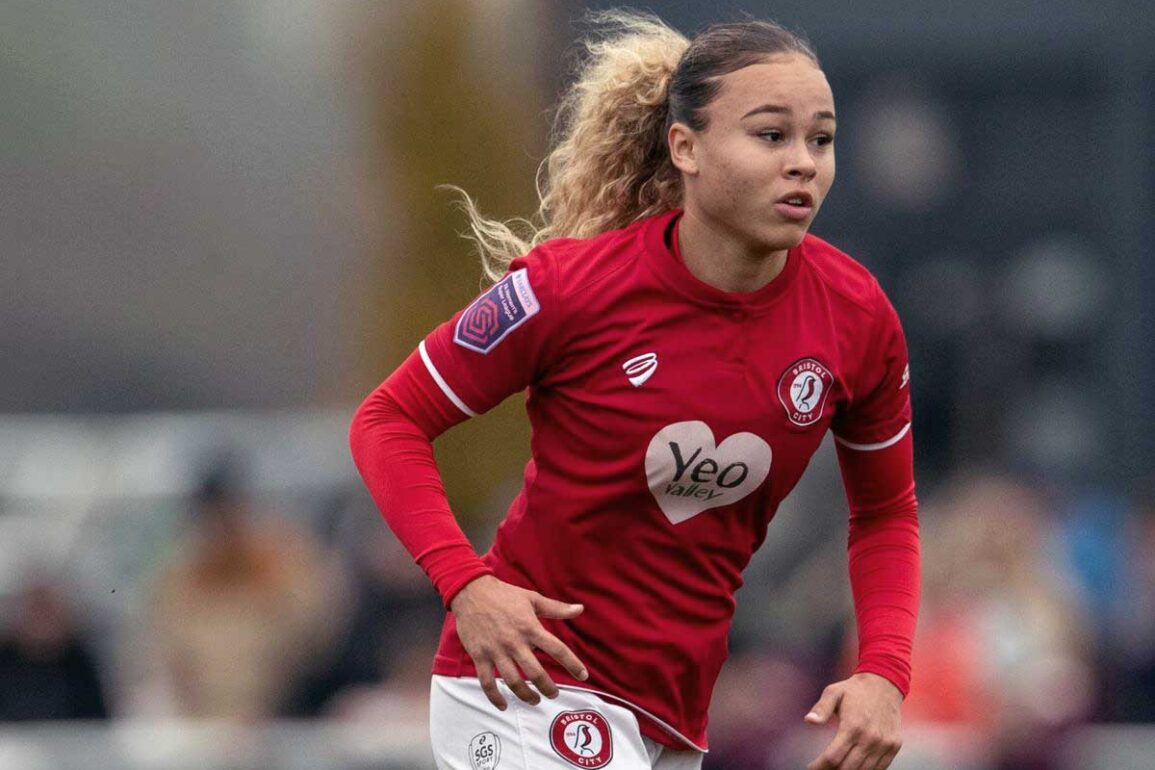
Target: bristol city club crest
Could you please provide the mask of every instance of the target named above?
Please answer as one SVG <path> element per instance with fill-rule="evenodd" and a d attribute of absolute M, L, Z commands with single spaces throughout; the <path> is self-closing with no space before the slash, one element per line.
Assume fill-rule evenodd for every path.
<path fill-rule="evenodd" d="M 612 737 L 609 724 L 601 714 L 592 710 L 561 712 L 553 721 L 550 728 L 550 740 L 553 750 L 566 761 L 580 768 L 601 768 L 609 764 L 613 756 Z"/>
<path fill-rule="evenodd" d="M 830 370 L 815 358 L 804 358 L 790 365 L 780 378 L 777 389 L 779 399 L 785 410 L 788 418 L 793 424 L 802 427 L 810 427 L 822 418 L 825 404 L 833 385 L 834 379 Z"/>

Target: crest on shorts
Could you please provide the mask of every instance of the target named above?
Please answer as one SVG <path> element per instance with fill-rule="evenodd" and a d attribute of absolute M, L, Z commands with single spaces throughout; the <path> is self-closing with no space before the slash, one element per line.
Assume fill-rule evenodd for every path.
<path fill-rule="evenodd" d="M 527 270 L 523 268 L 508 274 L 478 298 L 461 314 L 455 327 L 454 342 L 470 350 L 486 354 L 496 346 L 512 331 L 539 312 L 540 305 L 531 287 Z"/>
<path fill-rule="evenodd" d="M 785 410 L 788 418 L 793 424 L 802 427 L 808 427 L 818 422 L 822 417 L 825 404 L 834 383 L 834 378 L 829 369 L 815 358 L 803 358 L 790 365 L 781 375 L 777 389 L 779 399 Z"/>
<path fill-rule="evenodd" d="M 501 749 L 500 739 L 494 732 L 484 732 L 472 737 L 469 748 L 469 758 L 473 770 L 494 770 L 500 761 Z"/>
<path fill-rule="evenodd" d="M 598 712 L 593 710 L 564 711 L 555 717 L 550 728 L 550 740 L 553 750 L 570 764 L 580 768 L 601 768 L 609 764 L 613 756 L 612 736 L 609 722 Z"/>

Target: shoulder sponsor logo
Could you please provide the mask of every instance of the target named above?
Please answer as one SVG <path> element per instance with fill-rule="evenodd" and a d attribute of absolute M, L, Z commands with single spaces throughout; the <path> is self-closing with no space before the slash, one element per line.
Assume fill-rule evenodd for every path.
<path fill-rule="evenodd" d="M 455 328 L 454 342 L 468 349 L 485 354 L 494 348 L 512 331 L 538 313 L 541 307 L 530 285 L 527 270 L 523 268 L 507 275 L 474 301 L 460 316 Z"/>
<path fill-rule="evenodd" d="M 484 732 L 472 737 L 469 748 L 469 756 L 473 770 L 494 770 L 500 761 L 501 749 L 500 739 L 494 732 Z"/>
<path fill-rule="evenodd" d="M 658 365 L 657 353 L 649 352 L 629 359 L 621 366 L 633 386 L 639 387 L 653 375 Z"/>
<path fill-rule="evenodd" d="M 648 447 L 645 460 L 648 485 L 660 508 L 672 524 L 677 525 L 709 509 L 738 502 L 759 487 L 769 474 L 772 460 L 772 449 L 761 437 L 749 432 L 735 433 L 716 445 L 713 432 L 706 423 L 699 421 L 685 421 L 666 426 L 653 437 Z"/>
<path fill-rule="evenodd" d="M 779 399 L 786 412 L 788 419 L 794 424 L 801 427 L 808 427 L 816 423 L 822 418 L 825 404 L 835 379 L 829 369 L 815 358 L 804 358 L 790 365 L 781 375 L 777 389 Z"/>
<path fill-rule="evenodd" d="M 609 764 L 613 756 L 613 741 L 609 723 L 599 712 L 592 710 L 562 712 L 555 717 L 550 728 L 550 740 L 553 751 L 571 764 L 580 768 L 602 768 Z"/>

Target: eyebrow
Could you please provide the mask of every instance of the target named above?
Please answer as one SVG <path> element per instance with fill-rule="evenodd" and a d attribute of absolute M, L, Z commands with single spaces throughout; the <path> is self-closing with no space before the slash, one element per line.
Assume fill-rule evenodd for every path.
<path fill-rule="evenodd" d="M 793 111 L 788 107 L 770 104 L 765 104 L 755 108 L 741 117 L 744 119 L 762 113 L 788 114 L 792 114 Z M 826 110 L 821 110 L 814 113 L 814 118 L 836 120 L 834 112 Z"/>

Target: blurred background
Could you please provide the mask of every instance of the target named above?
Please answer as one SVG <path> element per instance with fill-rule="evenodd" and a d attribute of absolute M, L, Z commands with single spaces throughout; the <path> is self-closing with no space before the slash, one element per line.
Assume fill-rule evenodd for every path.
<path fill-rule="evenodd" d="M 527 215 L 534 209 L 533 179 L 586 10 L 612 4 L 535 0 L 212 0 L 195 4 L 154 0 L 12 1 L 0 7 L 0 633 L 0 770 L 334 769 L 431 768 L 425 722 L 428 675 L 442 613 L 433 590 L 381 521 L 347 456 L 346 429 L 355 406 L 436 324 L 473 298 L 481 275 L 442 183 L 463 185 L 490 215 Z M 924 599 L 899 770 L 1150 770 L 1155 767 L 1155 343 L 1155 12 L 1142 0 L 925 0 L 718 2 L 651 0 L 645 6 L 686 33 L 746 13 L 776 19 L 813 39 L 835 93 L 839 120 L 839 178 L 814 229 L 873 269 L 904 319 L 911 349 L 924 546 Z M 748 570 L 728 663 L 714 699 L 708 769 L 781 770 L 804 767 L 830 736 L 802 728 L 802 717 L 824 685 L 851 668 L 855 646 L 845 562 L 846 509 L 832 451 L 824 446 Z M 482 550 L 517 489 L 529 444 L 519 398 L 439 439 L 438 454 L 457 516 Z"/>

